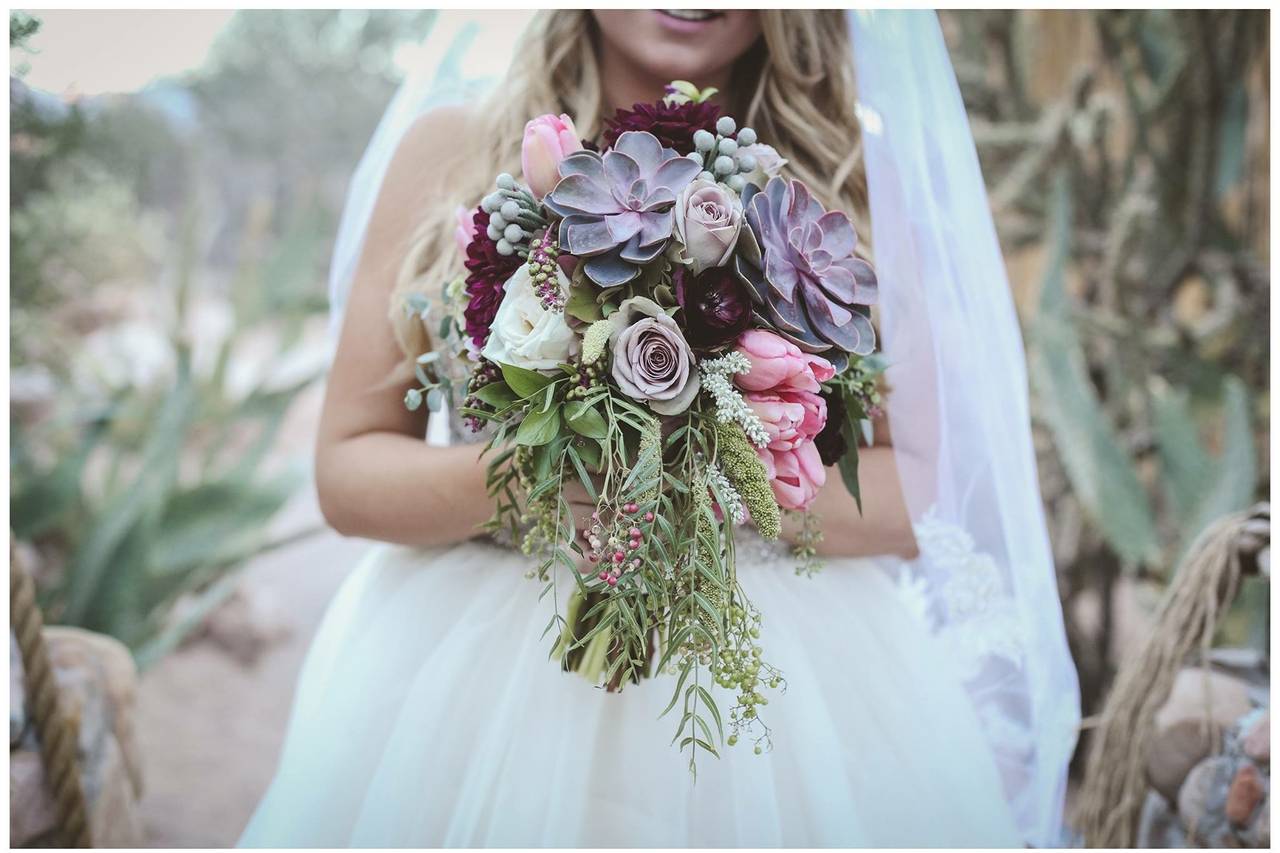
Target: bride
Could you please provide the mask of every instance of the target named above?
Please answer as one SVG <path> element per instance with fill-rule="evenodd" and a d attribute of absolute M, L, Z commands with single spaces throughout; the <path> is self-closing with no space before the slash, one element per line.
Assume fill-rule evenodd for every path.
<path fill-rule="evenodd" d="M 410 80 L 392 105 L 355 179 L 335 258 L 335 303 L 346 308 L 317 443 L 316 480 L 325 517 L 341 533 L 381 541 L 343 584 L 305 662 L 277 775 L 240 840 L 244 846 L 1016 846 L 1059 844 L 1063 790 L 1079 712 L 1035 478 L 1021 342 L 968 127 L 935 15 L 921 12 L 749 11 L 684 12 L 559 10 L 536 16 L 510 57 L 506 77 L 482 97 L 447 70 Z M 817 500 L 826 568 L 814 578 L 795 577 L 787 547 L 741 534 L 738 577 L 765 617 L 760 642 L 789 685 L 768 707 L 773 748 L 732 747 L 700 762 L 696 783 L 667 737 L 670 720 L 658 720 L 671 688 L 649 681 L 612 694 L 558 669 L 541 635 L 553 603 L 539 599 L 524 556 L 475 532 L 492 513 L 479 443 L 455 418 L 430 424 L 405 408 L 406 361 L 426 350 L 438 317 L 405 310 L 409 294 L 434 294 L 461 270 L 454 232 L 458 205 L 475 206 L 499 171 L 518 173 L 523 122 L 543 113 L 570 113 L 583 136 L 596 137 L 615 108 L 654 102 L 672 78 L 720 89 L 724 111 L 757 130 L 829 207 L 845 209 L 874 247 L 882 294 L 880 322 L 888 370 L 887 418 L 861 456 L 862 514 L 834 474 Z M 507 56 L 485 54 L 489 67 L 508 63 Z"/>

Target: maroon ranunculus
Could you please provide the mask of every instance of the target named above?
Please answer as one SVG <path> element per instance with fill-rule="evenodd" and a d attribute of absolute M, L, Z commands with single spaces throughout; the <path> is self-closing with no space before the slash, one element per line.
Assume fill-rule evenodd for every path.
<path fill-rule="evenodd" d="M 824 426 L 814 439 L 814 443 L 817 449 L 823 465 L 830 466 L 835 464 L 849 451 L 842 429 L 846 416 L 846 409 L 843 396 L 840 392 L 823 389 L 820 393 L 821 398 L 826 401 L 827 418 Z"/>
<path fill-rule="evenodd" d="M 504 293 L 503 286 L 523 261 L 515 254 L 505 256 L 498 253 L 496 243 L 487 236 L 490 214 L 478 207 L 473 220 L 475 234 L 467 248 L 464 266 L 469 273 L 465 281 L 469 300 L 464 312 L 466 333 L 478 350 L 484 346 Z"/>
<path fill-rule="evenodd" d="M 681 315 L 686 338 L 693 348 L 704 351 L 716 349 L 737 339 L 748 327 L 753 312 L 750 294 L 730 268 L 724 267 L 713 267 L 696 276 L 686 267 L 677 267 L 673 277 L 677 301 L 682 309 Z"/>
<path fill-rule="evenodd" d="M 612 147 L 621 134 L 628 131 L 647 131 L 656 137 L 664 147 L 673 149 L 682 154 L 686 154 L 694 150 L 693 135 L 699 129 L 714 130 L 715 123 L 720 114 L 720 108 L 712 102 L 695 103 L 691 101 L 683 104 L 651 103 L 637 103 L 629 110 L 618 109 L 614 117 L 605 119 L 604 143 L 606 147 Z"/>

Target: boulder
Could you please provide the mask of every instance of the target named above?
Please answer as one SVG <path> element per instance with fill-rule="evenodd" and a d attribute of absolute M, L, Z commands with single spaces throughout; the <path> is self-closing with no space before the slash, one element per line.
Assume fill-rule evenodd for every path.
<path fill-rule="evenodd" d="M 26 727 L 24 671 L 20 651 L 17 644 L 16 637 L 11 629 L 10 636 L 10 742 L 11 751 L 21 741 Z"/>
<path fill-rule="evenodd" d="M 1155 716 L 1156 735 L 1177 723 L 1185 720 L 1202 721 L 1208 719 L 1222 729 L 1228 728 L 1252 709 L 1248 685 L 1243 679 L 1201 667 L 1192 667 L 1181 670 L 1177 675 L 1168 699 Z"/>
<path fill-rule="evenodd" d="M 1190 838 L 1202 846 L 1222 847 L 1230 844 L 1233 837 L 1224 813 L 1227 787 L 1232 776 L 1232 760 L 1224 756 L 1216 756 L 1200 762 L 1189 773 L 1178 795 L 1177 804 L 1180 822 Z"/>
<path fill-rule="evenodd" d="M 1256 809 L 1262 801 L 1265 794 L 1264 781 L 1260 771 L 1252 764 L 1246 763 L 1239 767 L 1233 777 L 1227 792 L 1224 813 L 1234 827 L 1244 827 L 1249 825 Z"/>
<path fill-rule="evenodd" d="M 1262 849 L 1270 849 L 1269 797 L 1255 817 L 1252 825 L 1246 834 L 1246 839 L 1250 846 Z"/>
<path fill-rule="evenodd" d="M 1187 846 L 1185 833 L 1174 810 L 1163 796 L 1153 791 L 1149 791 L 1140 817 L 1136 847 L 1141 848 L 1182 848 Z"/>
<path fill-rule="evenodd" d="M 1148 753 L 1146 771 L 1148 782 L 1154 790 L 1170 802 L 1175 802 L 1183 784 L 1192 768 L 1219 750 L 1222 739 L 1222 730 L 1216 724 L 1193 720 L 1182 719 L 1168 726 L 1157 734 Z"/>
<path fill-rule="evenodd" d="M 1245 732 L 1242 744 L 1243 753 L 1249 758 L 1263 765 L 1269 765 L 1269 711 L 1267 711 Z"/>
<path fill-rule="evenodd" d="M 131 657 L 122 645 L 111 638 L 74 628 L 50 627 L 45 629 L 46 646 L 59 688 L 63 712 L 77 722 L 81 778 L 94 846 L 137 847 L 143 842 L 143 830 L 137 802 L 141 792 L 141 763 L 132 726 L 138 676 Z M 10 803 L 10 845 L 15 846 L 48 846 L 59 843 L 56 808 L 48 786 L 33 726 L 27 725 L 15 743 L 13 736 L 13 714 L 11 710 Z"/>

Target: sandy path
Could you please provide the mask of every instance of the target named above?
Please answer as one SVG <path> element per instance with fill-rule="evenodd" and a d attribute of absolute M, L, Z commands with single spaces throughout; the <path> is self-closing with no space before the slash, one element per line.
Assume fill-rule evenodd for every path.
<path fill-rule="evenodd" d="M 339 584 L 369 544 L 326 531 L 283 550 L 259 558 L 246 568 L 245 582 L 278 609 L 290 632 L 287 639 L 271 646 L 252 667 L 245 665 L 207 639 L 188 645 L 160 661 L 142 677 L 137 726 L 145 770 L 142 811 L 150 845 L 162 847 L 224 847 L 233 845 L 273 774 L 284 734 L 298 671 L 325 608 Z M 316 523 L 320 514 L 308 489 L 284 512 L 288 530 Z"/>

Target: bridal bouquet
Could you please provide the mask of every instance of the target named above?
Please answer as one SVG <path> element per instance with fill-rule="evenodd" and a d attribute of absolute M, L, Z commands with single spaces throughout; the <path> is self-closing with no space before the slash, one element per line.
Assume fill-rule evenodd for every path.
<path fill-rule="evenodd" d="M 510 533 L 539 564 L 535 575 L 558 603 L 559 565 L 567 568 L 575 588 L 563 613 L 559 608 L 546 628 L 562 665 L 614 690 L 659 670 L 677 676 L 668 711 L 680 706 L 677 741 L 695 755 L 750 736 L 758 753 L 771 743 L 760 714 L 765 689 L 784 687 L 781 673 L 764 661 L 758 643 L 760 618 L 735 573 L 735 527 L 749 522 L 765 540 L 779 537 L 783 512 L 802 513 L 796 550 L 801 570 L 813 571 L 820 526 L 806 511 L 825 482 L 827 465 L 837 464 L 847 487 L 857 498 L 857 442 L 879 402 L 870 307 L 877 295 L 873 267 L 855 255 L 856 233 L 844 212 L 826 210 L 802 182 L 785 178 L 786 160 L 706 99 L 712 94 L 678 80 L 659 103 L 638 105 L 607 120 L 601 146 L 580 140 L 569 116 L 544 116 L 528 122 L 522 146 L 523 183 L 504 173 L 479 208 L 460 217 L 458 233 L 468 275 L 448 286 L 440 338 L 467 355 L 468 376 L 443 376 L 437 352 L 424 354 L 406 404 L 438 406 L 455 388 L 466 387 L 460 412 L 473 429 L 491 428 L 488 483 L 498 508 L 490 529 Z M 589 517 L 576 515 L 565 492 L 569 484 L 595 506 Z M 709 687 L 729 689 L 736 700 L 725 718 Z"/>

